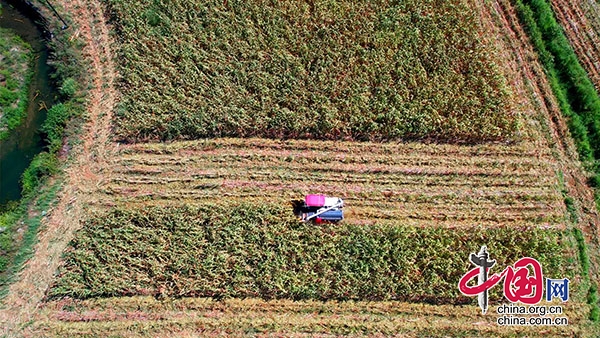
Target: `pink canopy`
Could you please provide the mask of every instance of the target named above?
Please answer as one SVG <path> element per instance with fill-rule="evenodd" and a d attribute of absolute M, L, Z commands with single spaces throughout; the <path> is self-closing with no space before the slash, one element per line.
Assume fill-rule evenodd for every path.
<path fill-rule="evenodd" d="M 310 195 L 306 195 L 305 201 L 306 205 L 306 206 L 313 207 L 320 207 L 324 206 L 325 202 L 325 195 L 312 194 Z"/>

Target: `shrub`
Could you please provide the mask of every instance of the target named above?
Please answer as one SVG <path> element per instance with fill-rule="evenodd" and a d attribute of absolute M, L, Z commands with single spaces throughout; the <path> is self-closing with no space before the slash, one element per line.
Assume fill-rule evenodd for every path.
<path fill-rule="evenodd" d="M 58 168 L 58 161 L 55 155 L 46 152 L 42 152 L 34 157 L 33 161 L 23 174 L 21 178 L 23 195 L 26 196 L 34 192 L 45 178 L 57 172 Z"/>
<path fill-rule="evenodd" d="M 77 82 L 72 78 L 70 77 L 65 79 L 59 89 L 60 94 L 64 96 L 66 99 L 70 98 L 74 96 L 77 90 Z"/>
<path fill-rule="evenodd" d="M 74 115 L 75 107 L 71 104 L 66 104 L 61 103 L 53 105 L 48 111 L 47 117 L 41 128 L 41 131 L 46 134 L 46 140 L 48 143 L 49 152 L 53 153 L 59 150 L 62 144 L 62 139 L 67 121 Z"/>

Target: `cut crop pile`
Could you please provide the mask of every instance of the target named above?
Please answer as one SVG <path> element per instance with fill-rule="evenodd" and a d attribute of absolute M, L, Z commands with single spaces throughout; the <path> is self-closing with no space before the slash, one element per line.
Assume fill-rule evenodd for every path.
<path fill-rule="evenodd" d="M 451 230 L 434 227 L 425 228 L 377 225 L 365 227 L 347 224 L 317 226 L 298 222 L 286 207 L 241 203 L 236 205 L 223 206 L 207 204 L 199 207 L 157 207 L 129 210 L 116 209 L 89 219 L 76 236 L 66 254 L 65 263 L 56 284 L 50 291 L 50 297 L 68 296 L 78 298 L 135 295 L 171 296 L 240 297 L 315 299 L 405 300 L 438 303 L 470 303 L 472 299 L 460 295 L 457 286 L 460 277 L 473 267 L 468 261 L 469 253 L 479 250 L 480 243 L 486 243 L 498 262 L 499 270 L 525 256 L 537 257 L 545 270 L 556 276 L 566 276 L 568 263 L 565 259 L 563 231 L 519 228 L 464 228 Z M 494 289 L 499 300 L 501 286 Z"/>
<path fill-rule="evenodd" d="M 106 0 L 118 30 L 124 103 L 116 117 L 117 136 L 124 140 L 191 139 L 228 136 L 247 137 L 379 140 L 420 138 L 469 142 L 512 139 L 519 124 L 514 100 L 496 61 L 498 57 L 493 45 L 485 42 L 485 31 L 469 0 L 447 1 L 299 1 L 195 1 Z"/>

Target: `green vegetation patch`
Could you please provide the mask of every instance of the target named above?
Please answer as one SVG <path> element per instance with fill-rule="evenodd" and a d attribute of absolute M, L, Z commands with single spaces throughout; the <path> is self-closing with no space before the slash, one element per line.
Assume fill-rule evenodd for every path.
<path fill-rule="evenodd" d="M 318 225 L 299 223 L 288 208 L 263 205 L 240 204 L 228 207 L 209 205 L 197 207 L 156 207 L 132 210 L 116 210 L 88 219 L 65 252 L 64 263 L 49 296 L 53 298 L 67 296 L 77 298 L 141 295 L 179 297 L 190 296 L 213 297 L 245 297 L 336 300 L 399 300 L 455 304 L 475 301 L 460 294 L 457 287 L 458 281 L 472 266 L 468 261 L 469 253 L 478 251 L 481 245 L 486 244 L 494 259 L 498 260 L 498 272 L 525 256 L 534 257 L 540 261 L 547 276 L 568 276 L 574 269 L 569 269 L 563 244 L 569 234 L 563 231 L 519 228 L 424 228 L 384 225 L 362 226 L 343 223 L 335 225 Z M 500 284 L 493 289 L 491 299 L 502 300 Z"/>
<path fill-rule="evenodd" d="M 25 116 L 27 107 L 29 82 L 31 77 L 31 67 L 32 54 L 31 47 L 19 37 L 15 35 L 9 30 L 0 28 L 0 140 L 5 139 L 8 135 L 9 131 L 17 127 Z"/>
<path fill-rule="evenodd" d="M 5 288 L 12 280 L 14 273 L 19 270 L 32 252 L 33 245 L 37 242 L 37 231 L 44 216 L 39 213 L 45 213 L 56 197 L 56 191 L 61 184 L 56 183 L 51 187 L 45 188 L 44 186 L 50 176 L 56 176 L 60 171 L 60 165 L 58 155 L 69 119 L 76 118 L 82 114 L 83 106 L 72 99 L 64 103 L 58 103 L 48 110 L 47 118 L 42 126 L 42 130 L 46 135 L 46 142 L 48 142 L 48 151 L 41 152 L 35 156 L 21 177 L 22 191 L 22 200 L 13 202 L 0 208 L 0 298 L 5 292 Z"/>
<path fill-rule="evenodd" d="M 210 1 L 106 0 L 119 31 L 121 72 L 124 101 L 115 121 L 120 138 L 127 140 L 166 139 L 190 139 L 227 136 L 251 137 L 377 140 L 424 138 L 472 142 L 512 138 L 517 128 L 517 115 L 507 82 L 498 67 L 495 47 L 484 43 L 484 32 L 478 15 L 469 0 L 447 1 L 422 0 L 382 1 L 319 0 L 315 1 Z"/>

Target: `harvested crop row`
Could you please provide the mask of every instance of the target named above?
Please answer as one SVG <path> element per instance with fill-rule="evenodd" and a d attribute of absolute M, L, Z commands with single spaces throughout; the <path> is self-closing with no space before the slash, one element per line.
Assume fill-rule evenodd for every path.
<path fill-rule="evenodd" d="M 432 221 L 455 221 L 457 226 L 494 225 L 562 226 L 564 211 L 562 197 L 557 188 L 556 170 L 551 155 L 524 145 L 505 146 L 501 145 L 465 146 L 406 144 L 388 144 L 315 141 L 282 141 L 263 139 L 213 139 L 201 141 L 177 142 L 166 144 L 139 144 L 122 147 L 120 157 L 98 193 L 97 206 L 180 203 L 201 204 L 213 201 L 222 204 L 250 199 L 258 203 L 289 205 L 292 200 L 302 199 L 305 194 L 316 192 L 342 197 L 347 202 L 347 221 L 363 224 L 379 221 L 431 225 Z M 426 154 L 436 148 L 435 156 Z M 478 153 L 482 156 L 469 156 Z"/>
<path fill-rule="evenodd" d="M 375 155 L 434 156 L 445 155 L 455 157 L 486 157 L 486 156 L 507 158 L 532 156 L 537 158 L 542 157 L 552 158 L 550 150 L 545 148 L 532 148 L 531 144 L 525 142 L 512 144 L 492 143 L 462 146 L 440 143 L 424 143 L 410 142 L 406 143 L 388 142 L 383 143 L 367 142 L 326 141 L 318 142 L 307 140 L 277 140 L 254 138 L 219 138 L 167 143 L 141 143 L 128 145 L 120 151 L 124 154 L 186 154 L 188 150 L 205 152 L 216 151 L 220 152 L 230 150 L 251 148 L 256 151 L 273 151 L 277 152 L 294 151 L 309 151 L 338 152 L 348 154 Z"/>
<path fill-rule="evenodd" d="M 507 159 L 503 158 L 455 158 L 441 154 L 434 156 L 406 158 L 402 154 L 394 155 L 375 156 L 367 155 L 354 155 L 341 152 L 308 152 L 302 151 L 274 152 L 270 154 L 256 153 L 249 147 L 236 153 L 226 150 L 219 152 L 209 152 L 199 151 L 194 154 L 190 151 L 186 154 L 175 155 L 135 156 L 126 157 L 122 159 L 123 164 L 128 165 L 142 164 L 148 166 L 177 166 L 183 170 L 188 165 L 195 165 L 199 163 L 205 163 L 218 168 L 221 164 L 226 163 L 230 166 L 247 166 L 251 170 L 253 165 L 257 167 L 278 166 L 304 168 L 308 171 L 329 168 L 341 171 L 351 171 L 364 172 L 369 169 L 374 173 L 406 170 L 405 168 L 412 168 L 415 173 L 422 171 L 436 171 L 440 173 L 456 171 L 470 171 L 474 173 L 494 175 L 499 172 L 506 173 L 530 173 L 536 169 L 544 170 L 549 166 L 538 159 L 520 158 Z"/>
<path fill-rule="evenodd" d="M 98 336 L 135 336 L 172 337 L 175 332 L 179 336 L 216 336 L 223 335 L 244 336 L 251 332 L 260 335 L 283 337 L 336 337 L 340 335 L 381 336 L 409 335 L 413 336 L 537 336 L 540 327 L 504 327 L 497 325 L 495 316 L 481 316 L 479 308 L 441 305 L 413 304 L 393 301 L 383 302 L 331 302 L 246 299 L 233 299 L 217 300 L 202 298 L 164 299 L 158 300 L 151 297 L 122 297 L 81 301 L 77 300 L 53 301 L 45 304 L 35 328 L 49 337 L 78 336 L 93 332 Z M 571 302 L 565 306 L 565 314 L 569 319 L 569 326 L 544 327 L 544 334 L 551 336 L 585 336 L 579 325 L 584 319 L 576 304 Z M 492 306 L 489 313 L 495 313 L 496 309 Z"/>
<path fill-rule="evenodd" d="M 580 6 L 588 20 L 596 36 L 600 36 L 600 5 L 597 1 L 583 0 L 578 1 Z"/>

